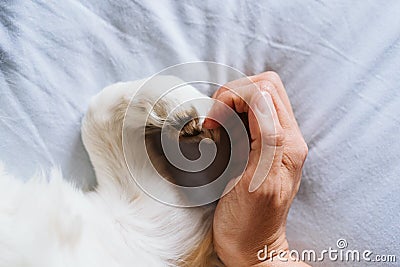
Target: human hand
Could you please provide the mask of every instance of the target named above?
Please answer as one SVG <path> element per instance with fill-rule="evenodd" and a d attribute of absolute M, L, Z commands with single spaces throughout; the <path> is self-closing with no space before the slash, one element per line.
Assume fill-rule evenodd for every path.
<path fill-rule="evenodd" d="M 215 212 L 213 227 L 215 251 L 226 266 L 253 266 L 257 265 L 270 266 L 258 260 L 257 252 L 267 246 L 269 251 L 288 251 L 289 247 L 286 237 L 286 222 L 290 206 L 299 188 L 301 177 L 301 172 L 308 150 L 294 116 L 289 100 L 279 76 L 273 72 L 266 72 L 258 75 L 230 82 L 219 89 L 213 97 L 232 108 L 238 113 L 247 113 L 251 139 L 250 152 L 246 168 L 242 175 L 235 180 L 236 184 L 231 191 L 220 199 Z M 209 129 L 217 128 L 219 124 L 207 118 L 202 126 Z M 212 108 L 209 114 L 211 118 L 218 117 L 218 108 Z M 273 266 L 280 266 L 279 262 L 274 261 Z M 269 254 L 267 259 L 271 260 Z M 290 266 L 294 265 L 293 261 Z"/>

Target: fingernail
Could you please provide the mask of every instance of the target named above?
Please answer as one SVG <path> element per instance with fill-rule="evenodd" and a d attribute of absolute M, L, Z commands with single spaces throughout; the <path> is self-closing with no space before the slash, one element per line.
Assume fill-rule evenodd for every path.
<path fill-rule="evenodd" d="M 203 121 L 202 127 L 206 129 L 212 129 L 216 128 L 216 122 L 213 120 L 209 118 L 205 118 L 204 123 Z"/>
<path fill-rule="evenodd" d="M 203 123 L 202 126 L 204 128 L 209 129 L 209 120 L 210 119 L 206 118 Z"/>

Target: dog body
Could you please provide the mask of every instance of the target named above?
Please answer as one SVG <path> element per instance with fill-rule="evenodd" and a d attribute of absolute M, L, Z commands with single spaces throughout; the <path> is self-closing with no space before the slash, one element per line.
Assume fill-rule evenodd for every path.
<path fill-rule="evenodd" d="M 26 182 L 15 179 L 4 172 L 4 168 L 0 168 L 0 267 L 34 266 L 41 267 L 76 266 L 214 266 L 219 264 L 213 250 L 211 230 L 213 207 L 181 208 L 171 206 L 161 203 L 145 193 L 139 188 L 132 175 L 139 175 L 154 187 L 158 186 L 160 177 L 152 168 L 143 162 L 144 155 L 136 150 L 145 133 L 139 130 L 143 126 L 137 123 L 148 117 L 148 124 L 152 127 L 161 127 L 166 120 L 165 116 L 179 104 L 197 97 L 206 97 L 190 86 L 184 86 L 173 93 L 167 94 L 158 102 L 154 98 L 158 96 L 158 85 L 178 82 L 175 77 L 154 77 L 144 90 L 138 91 L 145 81 L 140 81 L 115 84 L 106 88 L 92 100 L 82 126 L 82 137 L 95 171 L 98 184 L 94 191 L 83 192 L 62 178 L 59 170 L 55 169 L 48 175 L 38 175 Z M 165 193 L 178 200 L 182 197 L 180 193 L 165 187 Z M 206 115 L 208 107 L 195 107 L 196 115 Z M 133 162 L 128 165 L 134 167 L 133 171 L 128 168 L 124 151 Z M 180 116 L 190 111 L 180 109 L 172 111 Z M 199 131 L 197 123 L 191 130 Z M 152 107 L 151 102 L 159 103 Z"/>

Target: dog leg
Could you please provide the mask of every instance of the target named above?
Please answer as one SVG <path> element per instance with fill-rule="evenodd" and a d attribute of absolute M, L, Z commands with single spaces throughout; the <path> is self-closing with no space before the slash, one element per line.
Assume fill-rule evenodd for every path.
<path fill-rule="evenodd" d="M 119 194 L 124 194 L 129 198 L 133 200 L 143 195 L 142 191 L 137 187 L 127 166 L 124 152 L 128 154 L 128 158 L 134 161 L 130 166 L 135 171 L 145 167 L 141 161 L 144 157 L 139 148 L 145 137 L 146 129 L 160 129 L 166 121 L 169 114 L 172 113 L 169 123 L 175 125 L 183 118 L 190 116 L 205 115 L 209 107 L 200 106 L 176 108 L 184 102 L 193 99 L 204 96 L 191 86 L 183 87 L 159 99 L 166 89 L 182 83 L 179 79 L 168 76 L 153 78 L 150 82 L 146 83 L 145 88 L 139 89 L 146 81 L 140 81 L 114 84 L 106 88 L 93 99 L 82 124 L 82 138 L 96 173 L 99 192 L 113 190 Z M 168 224 L 180 231 L 166 238 L 161 242 L 182 244 L 180 249 L 171 254 L 182 256 L 170 260 L 180 266 L 218 266 L 218 260 L 213 250 L 212 237 L 212 209 L 208 208 L 183 209 L 175 208 L 153 202 L 147 202 L 156 207 L 160 208 L 159 212 L 165 214 L 165 222 L 161 220 L 150 223 L 156 225 L 160 224 L 159 228 L 165 228 Z M 193 121 L 181 129 L 181 135 L 187 138 L 198 138 L 200 123 Z M 165 250 L 171 250 L 171 247 L 166 245 Z M 159 231 L 155 225 L 153 231 Z M 182 228 L 175 227 L 182 224 Z M 171 218 L 167 219 L 169 214 Z M 141 218 L 145 220 L 149 218 Z"/>

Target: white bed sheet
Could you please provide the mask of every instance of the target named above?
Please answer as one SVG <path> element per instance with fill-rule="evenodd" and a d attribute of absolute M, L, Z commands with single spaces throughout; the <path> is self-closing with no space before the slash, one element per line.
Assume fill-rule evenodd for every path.
<path fill-rule="evenodd" d="M 310 150 L 304 169 L 303 181 L 289 217 L 288 234 L 293 248 L 322 250 L 335 247 L 338 238 L 346 238 L 349 249 L 369 249 L 378 254 L 396 254 L 400 262 L 400 193 L 400 72 L 400 1 L 313 1 L 309 0 L 283 1 L 143 1 L 120 0 L 116 1 L 11 1 L 0 1 L 0 159 L 17 178 L 25 179 L 33 174 L 40 166 L 46 169 L 53 165 L 60 165 L 66 177 L 72 177 L 84 186 L 94 185 L 94 175 L 80 139 L 80 122 L 90 98 L 105 86 L 118 81 L 133 80 L 149 76 L 167 66 L 194 60 L 208 60 L 228 64 L 250 75 L 268 70 L 278 71 L 286 85 L 297 118 Z M 364 266 L 365 263 L 326 263 L 322 266 Z"/>

